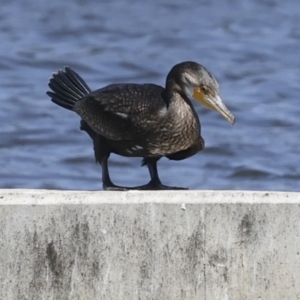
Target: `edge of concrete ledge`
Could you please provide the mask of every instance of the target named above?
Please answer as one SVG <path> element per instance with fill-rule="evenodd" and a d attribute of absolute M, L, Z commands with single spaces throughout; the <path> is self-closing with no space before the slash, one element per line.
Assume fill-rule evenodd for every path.
<path fill-rule="evenodd" d="M 33 189 L 0 189 L 0 205 L 74 205 L 91 204 L 96 205 L 108 203 L 113 204 L 137 204 L 146 203 L 183 204 L 188 203 L 192 204 L 201 203 L 248 203 L 250 204 L 263 203 L 270 204 L 291 203 L 300 204 L 300 192 L 261 191 L 221 190 L 211 190 L 165 191 L 131 191 L 121 192 L 99 191 L 76 191 Z"/>
<path fill-rule="evenodd" d="M 198 190 L 182 191 L 139 191 L 117 192 L 93 191 L 67 191 L 23 189 L 0 189 L 0 299 L 117 299 L 165 299 L 242 299 L 246 300 L 261 299 L 295 299 L 295 295 L 300 295 L 300 248 L 299 244 L 300 230 L 300 193 L 267 191 L 219 191 Z"/>

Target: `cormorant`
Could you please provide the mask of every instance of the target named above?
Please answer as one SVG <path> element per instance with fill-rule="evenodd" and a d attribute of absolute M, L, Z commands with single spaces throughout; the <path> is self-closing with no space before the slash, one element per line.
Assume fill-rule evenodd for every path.
<path fill-rule="evenodd" d="M 206 107 L 218 112 L 231 123 L 234 124 L 234 117 L 223 103 L 219 95 L 219 85 L 213 75 L 200 64 L 189 61 L 177 64 L 171 70 L 166 79 L 165 88 L 154 84 L 112 84 L 97 90 L 92 91 L 81 77 L 69 67 L 54 73 L 49 83 L 49 87 L 54 92 L 48 91 L 47 95 L 58 105 L 75 112 L 81 117 L 81 129 L 87 132 L 93 141 L 96 161 L 101 164 L 103 189 L 108 190 L 148 189 L 152 190 L 165 189 L 185 189 L 176 187 L 169 187 L 162 184 L 159 178 L 157 170 L 157 161 L 164 156 L 172 160 L 181 160 L 189 157 L 204 149 L 204 141 L 201 135 L 200 121 L 189 98 L 194 98 Z M 111 153 L 129 157 L 143 157 L 142 165 L 147 165 L 150 173 L 151 179 L 148 184 L 132 188 L 116 186 L 112 182 L 109 175 L 107 162 Z"/>

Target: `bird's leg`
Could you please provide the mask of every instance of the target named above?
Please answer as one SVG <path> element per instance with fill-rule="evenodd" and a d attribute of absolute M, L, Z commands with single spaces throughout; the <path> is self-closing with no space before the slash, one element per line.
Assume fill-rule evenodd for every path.
<path fill-rule="evenodd" d="M 146 158 L 143 160 L 143 164 L 147 164 L 149 171 L 151 179 L 149 183 L 145 185 L 136 187 L 132 189 L 149 190 L 185 190 L 188 188 L 178 187 L 174 187 L 163 185 L 160 180 L 159 177 L 157 169 L 157 161 L 161 158 Z"/>
<path fill-rule="evenodd" d="M 125 191 L 129 189 L 130 188 L 118 186 L 112 183 L 112 181 L 111 181 L 108 169 L 108 156 L 104 156 L 101 161 L 102 173 L 102 180 L 103 188 L 104 190 L 115 191 Z"/>
<path fill-rule="evenodd" d="M 117 191 L 124 191 L 128 190 L 128 188 L 115 185 L 111 181 L 108 169 L 108 160 L 110 152 L 109 151 L 109 147 L 108 150 L 105 146 L 105 142 L 103 142 L 103 137 L 102 137 L 98 134 L 89 126 L 87 122 L 82 119 L 80 123 L 80 130 L 86 131 L 93 141 L 95 157 L 96 161 L 100 163 L 102 170 L 102 180 L 103 188 L 104 190 Z M 102 146 L 100 145 L 103 144 Z"/>
<path fill-rule="evenodd" d="M 157 162 L 160 158 L 150 158 L 144 159 L 144 164 L 147 164 L 151 178 L 150 182 L 148 184 L 134 187 L 124 187 L 113 184 L 110 178 L 108 169 L 108 165 L 107 163 L 108 157 L 104 157 L 101 161 L 102 171 L 102 176 L 103 188 L 104 190 L 115 191 L 138 190 L 185 190 L 188 188 L 178 187 L 174 187 L 163 185 L 160 180 L 158 175 L 157 166 Z"/>
<path fill-rule="evenodd" d="M 149 183 L 147 184 L 151 187 L 158 187 L 162 186 L 162 184 L 159 177 L 157 169 L 157 163 L 158 159 L 148 159 L 147 164 L 148 169 L 150 174 L 151 179 Z"/>
<path fill-rule="evenodd" d="M 80 129 L 86 132 L 91 138 L 93 140 L 95 157 L 96 161 L 100 163 L 102 170 L 102 180 L 103 188 L 104 190 L 117 191 L 124 191 L 128 190 L 128 188 L 115 185 L 111 181 L 108 169 L 108 160 L 110 152 L 109 151 L 105 146 L 101 146 L 103 138 L 99 135 L 83 120 L 81 120 L 80 125 Z M 105 145 L 105 142 L 102 143 Z"/>

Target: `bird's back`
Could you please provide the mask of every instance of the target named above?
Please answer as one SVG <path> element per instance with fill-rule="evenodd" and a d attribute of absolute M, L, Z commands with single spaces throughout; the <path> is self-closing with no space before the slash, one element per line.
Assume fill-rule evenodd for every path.
<path fill-rule="evenodd" d="M 162 95 L 164 88 L 160 86 L 152 84 L 113 84 L 92 92 L 87 95 L 75 104 L 74 109 L 97 133 L 109 139 L 118 140 L 127 140 L 134 139 L 144 134 L 148 131 L 152 131 L 160 120 L 161 112 L 167 109 L 167 104 Z"/>

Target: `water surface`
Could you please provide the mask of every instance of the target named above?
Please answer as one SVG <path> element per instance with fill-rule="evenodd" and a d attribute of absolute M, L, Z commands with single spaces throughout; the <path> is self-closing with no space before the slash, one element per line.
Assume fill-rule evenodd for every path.
<path fill-rule="evenodd" d="M 163 85 L 168 72 L 173 65 L 181 61 L 192 60 L 201 63 L 213 73 L 220 83 L 222 97 L 236 117 L 236 123 L 233 127 L 219 115 L 195 104 L 200 117 L 206 149 L 192 158 L 179 162 L 162 159 L 159 163 L 160 177 L 165 184 L 186 186 L 192 189 L 300 190 L 299 128 L 300 124 L 299 87 L 300 77 L 300 1 L 237 1 L 233 0 L 219 1 L 132 1 L 50 1 L 2 1 L 0 16 L 0 85 L 1 91 L 0 188 L 41 188 L 97 190 L 102 188 L 100 166 L 94 163 L 92 145 L 88 136 L 79 130 L 79 116 L 53 104 L 45 94 L 48 80 L 52 72 L 68 64 L 84 77 L 93 90 L 115 82 L 149 82 Z M 149 182 L 148 169 L 140 167 L 140 159 L 124 158 L 112 154 L 110 161 L 111 176 L 115 183 L 123 185 L 135 185 Z"/>

